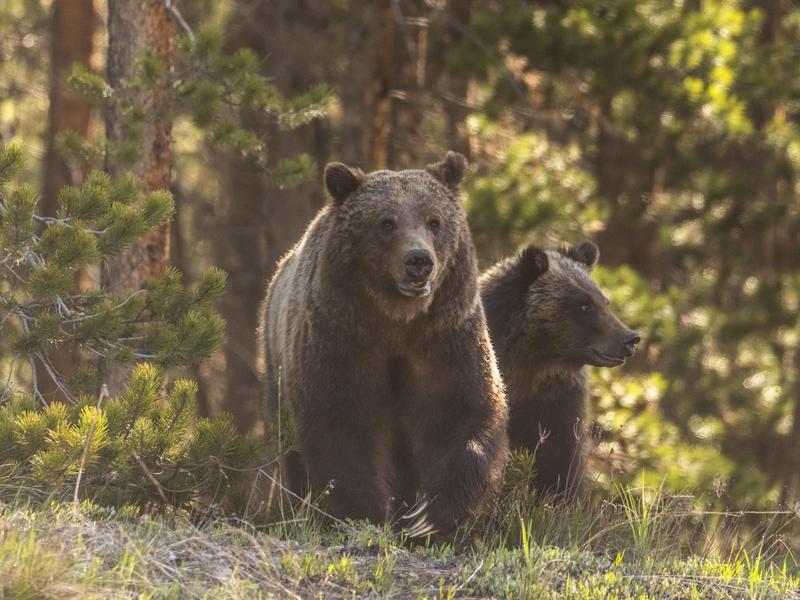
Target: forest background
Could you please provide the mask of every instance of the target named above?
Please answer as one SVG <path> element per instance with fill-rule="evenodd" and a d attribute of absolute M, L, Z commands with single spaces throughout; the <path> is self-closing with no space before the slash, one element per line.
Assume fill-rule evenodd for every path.
<path fill-rule="evenodd" d="M 169 5 L 166 38 L 219 39 L 227 53 L 248 47 L 258 59 L 256 68 L 280 93 L 325 105 L 318 116 L 295 123 L 257 111 L 243 111 L 248 133 L 214 130 L 227 144 L 210 143 L 202 110 L 171 113 L 154 164 L 167 167 L 151 171 L 175 196 L 174 221 L 158 230 L 161 247 L 153 273 L 174 265 L 191 286 L 214 264 L 229 273 L 220 308 L 226 322 L 225 345 L 207 361 L 174 374 L 198 381 L 200 410 L 208 416 L 230 411 L 241 431 L 261 431 L 256 337 L 257 308 L 277 259 L 290 247 L 325 200 L 319 174 L 326 161 L 339 160 L 366 170 L 420 167 L 454 148 L 472 163 L 464 195 L 482 267 L 530 242 L 550 247 L 587 238 L 599 243 L 602 263 L 596 275 L 614 310 L 644 337 L 640 352 L 622 369 L 592 371 L 592 408 L 595 420 L 591 473 L 597 491 L 633 481 L 677 493 L 690 490 L 722 508 L 774 509 L 800 502 L 800 124 L 800 10 L 790 0 L 580 0 L 568 3 L 541 1 L 391 0 L 376 2 L 292 0 L 200 0 L 178 4 L 145 1 L 142 10 Z M 82 183 L 92 167 L 103 167 L 100 140 L 113 125 L 98 102 L 66 83 L 74 64 L 106 76 L 107 5 L 89 0 L 4 0 L 0 5 L 0 144 L 18 143 L 30 156 L 23 178 L 43 190 L 40 211 L 55 216 L 59 188 Z M 0 373 L 26 386 L 33 375 L 24 363 L 12 363 L 0 339 Z M 99 269 L 81 270 L 78 285 L 95 285 L 103 278 Z M 38 386 L 49 400 L 62 393 L 43 377 Z M 69 376 L 70 356 L 54 356 L 54 363 Z M 91 141 L 80 145 L 68 130 Z"/>

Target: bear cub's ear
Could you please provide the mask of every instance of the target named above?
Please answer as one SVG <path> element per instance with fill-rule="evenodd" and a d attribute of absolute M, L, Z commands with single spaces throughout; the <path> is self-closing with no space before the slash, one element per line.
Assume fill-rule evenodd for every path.
<path fill-rule="evenodd" d="M 562 252 L 565 256 L 582 264 L 588 269 L 591 270 L 597 262 L 599 258 L 599 249 L 597 245 L 592 242 L 587 240 L 582 242 L 576 247 L 568 247 Z"/>
<path fill-rule="evenodd" d="M 428 173 L 447 187 L 451 189 L 456 189 L 463 179 L 466 170 L 467 162 L 466 158 L 458 152 L 449 151 L 444 161 L 431 164 L 425 168 Z"/>
<path fill-rule="evenodd" d="M 360 186 L 364 178 L 364 173 L 359 169 L 352 169 L 343 163 L 337 162 L 331 162 L 326 165 L 324 172 L 324 179 L 326 188 L 336 204 L 340 204 Z"/>
<path fill-rule="evenodd" d="M 527 284 L 531 283 L 549 270 L 549 260 L 545 251 L 533 245 L 529 245 L 519 253 L 518 258 L 519 272 Z"/>

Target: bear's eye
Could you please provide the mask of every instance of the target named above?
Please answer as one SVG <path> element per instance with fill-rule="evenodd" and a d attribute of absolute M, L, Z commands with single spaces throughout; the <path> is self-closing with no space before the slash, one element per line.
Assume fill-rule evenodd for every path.
<path fill-rule="evenodd" d="M 396 228 L 396 224 L 394 220 L 389 218 L 385 218 L 380 221 L 380 225 L 381 229 L 388 232 L 392 231 Z"/>
<path fill-rule="evenodd" d="M 432 218 L 428 223 L 429 228 L 434 231 L 437 231 L 440 227 L 440 222 L 437 218 Z"/>
<path fill-rule="evenodd" d="M 582 304 L 581 303 L 580 310 L 584 312 L 589 312 L 593 310 L 594 309 L 594 305 L 590 302 L 586 302 Z"/>

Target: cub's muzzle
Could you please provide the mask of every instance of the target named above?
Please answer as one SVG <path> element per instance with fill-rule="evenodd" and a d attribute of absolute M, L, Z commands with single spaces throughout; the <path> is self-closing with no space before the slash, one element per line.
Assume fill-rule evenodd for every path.
<path fill-rule="evenodd" d="M 628 358 L 634 354 L 636 345 L 641 341 L 641 339 L 638 333 L 630 330 L 624 340 L 625 353 Z"/>

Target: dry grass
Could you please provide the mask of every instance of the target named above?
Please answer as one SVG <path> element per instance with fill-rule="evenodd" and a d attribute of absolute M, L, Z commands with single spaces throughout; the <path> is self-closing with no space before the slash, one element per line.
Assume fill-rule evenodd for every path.
<path fill-rule="evenodd" d="M 513 507 L 502 523 L 476 522 L 458 545 L 423 545 L 412 548 L 386 530 L 363 523 L 341 523 L 326 527 L 302 514 L 260 532 L 243 523 L 217 521 L 195 524 L 182 515 L 141 516 L 132 511 L 114 511 L 83 504 L 77 512 L 71 503 L 0 505 L 0 598 L 39 598 L 386 598 L 561 598 L 800 598 L 800 575 L 781 534 L 772 534 L 760 543 L 721 553 L 692 553 L 679 541 L 693 519 L 684 521 L 684 530 L 678 529 L 679 515 L 658 495 L 658 503 L 634 498 L 633 491 L 625 490 L 621 503 L 589 515 L 578 508 L 565 514 L 563 507 Z"/>

